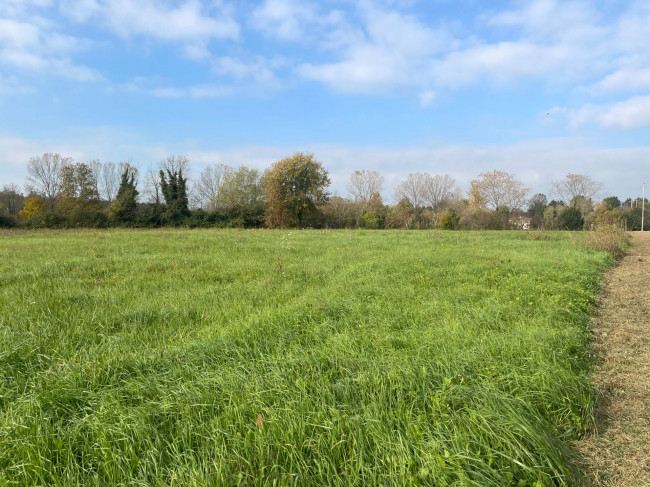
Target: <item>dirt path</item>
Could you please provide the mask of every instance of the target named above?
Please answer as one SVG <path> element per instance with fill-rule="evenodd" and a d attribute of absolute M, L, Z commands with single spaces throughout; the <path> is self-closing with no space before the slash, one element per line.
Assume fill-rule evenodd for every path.
<path fill-rule="evenodd" d="M 596 419 L 596 431 L 576 446 L 583 456 L 584 467 L 590 474 L 594 485 L 627 487 L 650 486 L 650 232 L 633 232 L 630 250 L 621 263 L 605 276 L 603 289 L 594 321 L 598 359 L 595 379 L 600 391 L 600 404 Z"/>

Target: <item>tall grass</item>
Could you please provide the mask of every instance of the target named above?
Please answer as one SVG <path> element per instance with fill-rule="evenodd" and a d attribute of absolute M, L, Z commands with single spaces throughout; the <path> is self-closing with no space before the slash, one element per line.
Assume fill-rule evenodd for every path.
<path fill-rule="evenodd" d="M 622 259 L 629 244 L 629 234 L 618 224 L 600 224 L 593 230 L 588 233 L 585 243 L 587 247 L 603 252 L 609 252 L 614 258 L 618 260 Z"/>
<path fill-rule="evenodd" d="M 529 241 L 523 233 L 437 233 L 434 238 L 424 232 L 112 231 L 3 234 L 0 244 L 0 485 L 342 485 L 531 486 L 576 485 L 580 474 L 572 465 L 567 441 L 580 435 L 591 418 L 594 400 L 588 377 L 587 318 L 601 274 L 612 258 L 571 244 L 561 233 L 553 241 Z"/>

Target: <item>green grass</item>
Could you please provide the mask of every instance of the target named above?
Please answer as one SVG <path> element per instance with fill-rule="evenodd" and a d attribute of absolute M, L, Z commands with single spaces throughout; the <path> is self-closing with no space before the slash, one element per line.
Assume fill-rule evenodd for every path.
<path fill-rule="evenodd" d="M 564 233 L 545 241 L 527 240 L 524 232 L 168 231 L 5 233 L 0 236 L 0 485 L 350 485 L 521 486 L 576 485 L 580 474 L 571 464 L 570 440 L 582 434 L 591 417 L 595 399 L 589 381 L 588 315 L 603 271 L 613 262 L 609 256 L 573 244 Z M 255 423 L 262 414 L 263 430 Z"/>

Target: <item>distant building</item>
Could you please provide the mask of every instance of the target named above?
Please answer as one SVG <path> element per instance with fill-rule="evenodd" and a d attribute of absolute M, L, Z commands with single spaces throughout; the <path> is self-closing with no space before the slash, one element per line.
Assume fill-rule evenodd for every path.
<path fill-rule="evenodd" d="M 518 217 L 510 218 L 509 221 L 510 226 L 514 229 L 521 230 L 528 230 L 531 228 L 531 224 L 532 218 L 524 217 Z"/>

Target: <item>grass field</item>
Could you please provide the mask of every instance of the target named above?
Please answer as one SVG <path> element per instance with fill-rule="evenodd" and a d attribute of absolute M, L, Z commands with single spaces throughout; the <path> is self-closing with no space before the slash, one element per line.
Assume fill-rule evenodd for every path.
<path fill-rule="evenodd" d="M 171 231 L 42 232 L 0 234 L 0 485 L 342 485 L 529 486 L 576 485 L 580 474 L 571 464 L 570 440 L 580 435 L 591 417 L 595 399 L 587 376 L 590 366 L 588 316 L 601 274 L 612 262 L 609 256 L 572 243 L 567 234 L 552 234 L 549 240 L 528 240 L 525 232 Z"/>

